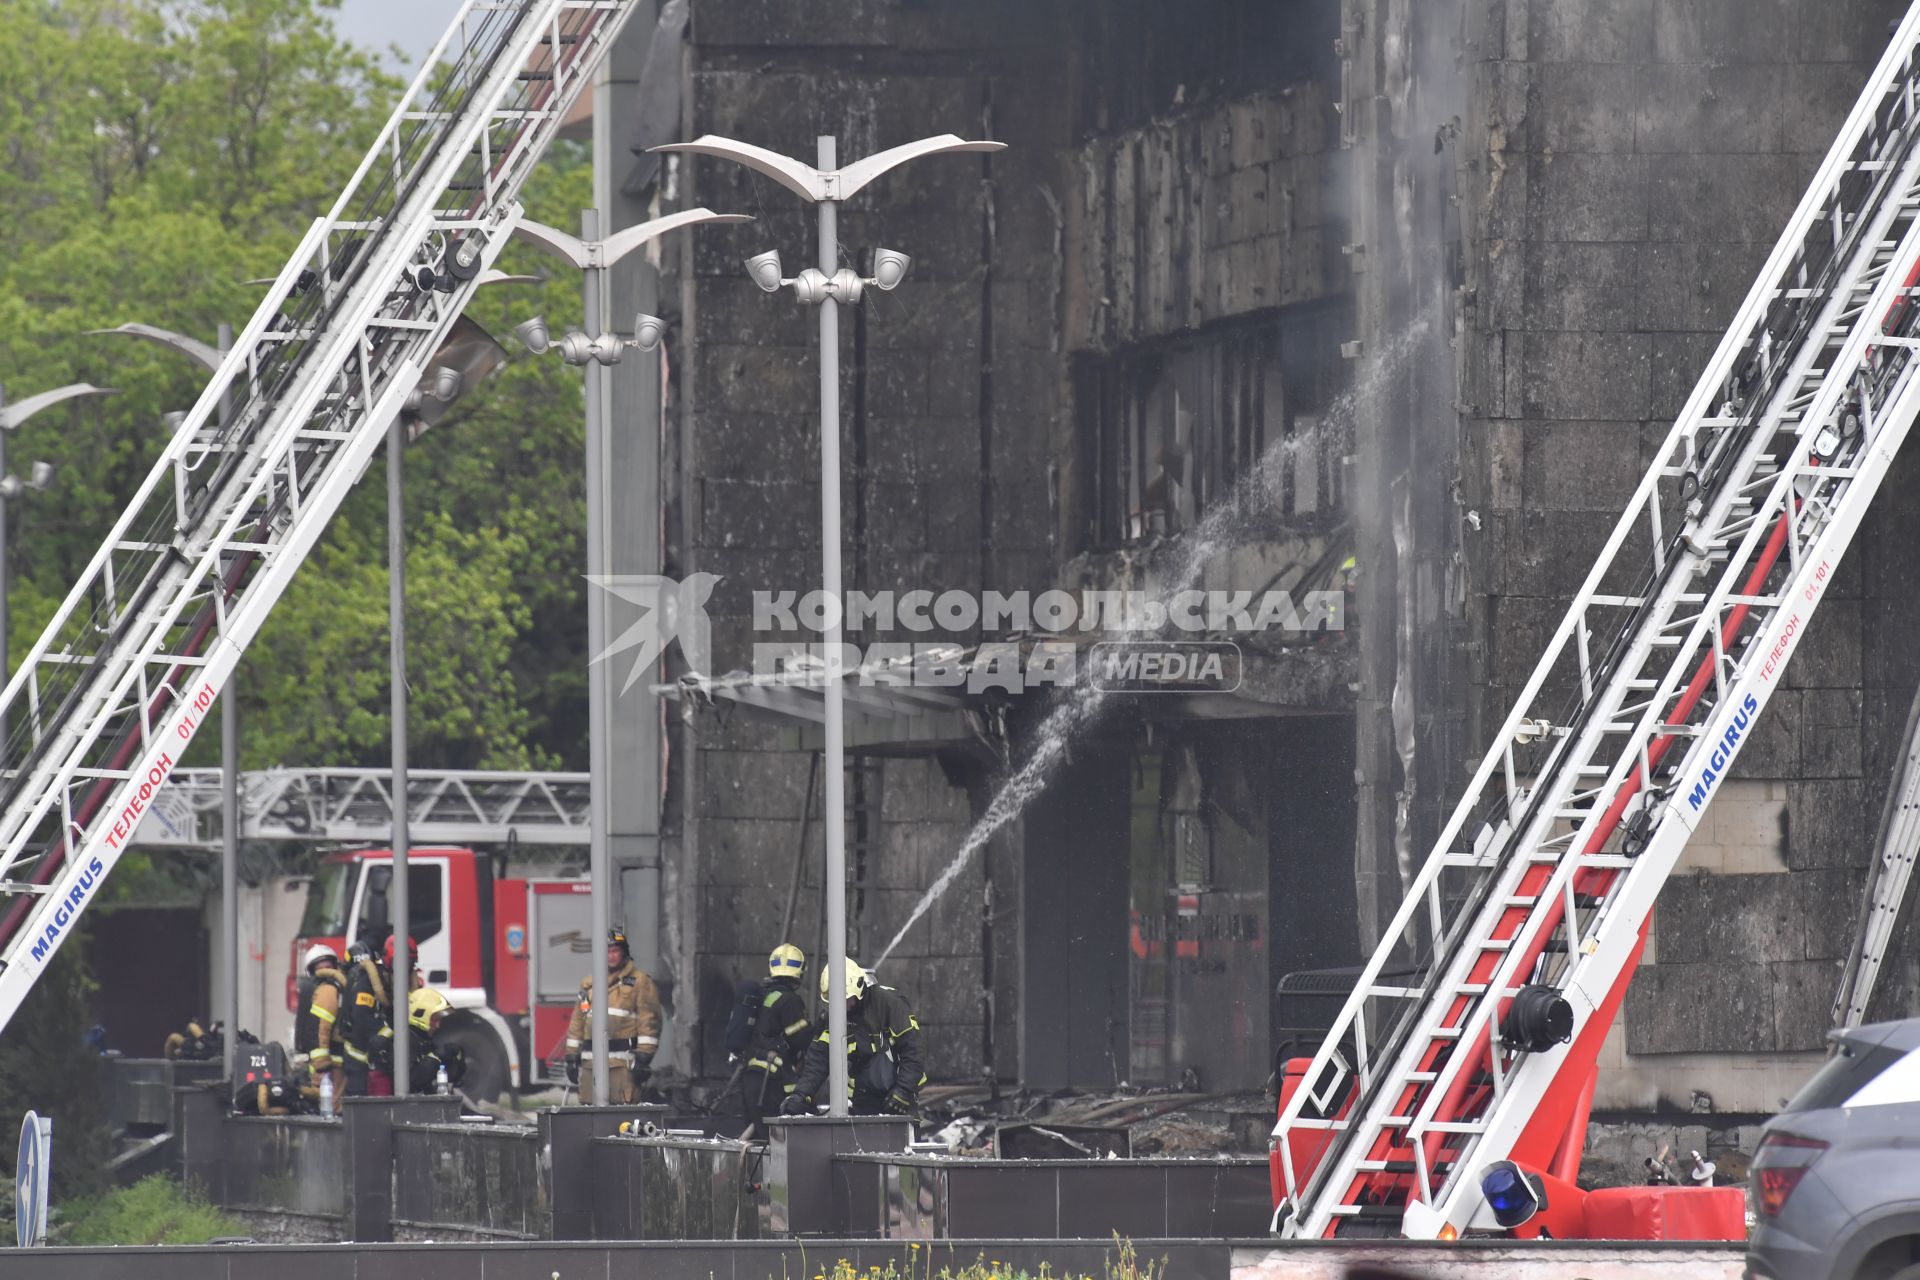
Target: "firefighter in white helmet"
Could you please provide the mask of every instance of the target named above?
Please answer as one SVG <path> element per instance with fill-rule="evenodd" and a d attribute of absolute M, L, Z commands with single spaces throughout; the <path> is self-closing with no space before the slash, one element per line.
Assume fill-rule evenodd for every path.
<path fill-rule="evenodd" d="M 317 942 L 306 951 L 303 966 L 305 975 L 298 987 L 294 1050 L 296 1057 L 305 1053 L 315 1089 L 323 1076 L 332 1076 L 335 1098 L 345 1097 L 344 1029 L 338 1024 L 347 982 L 337 953 L 331 945 Z"/>
<path fill-rule="evenodd" d="M 927 1079 L 922 1060 L 919 1024 L 906 997 L 895 989 L 875 983 L 873 975 L 849 958 L 845 966 L 844 998 L 847 1004 L 847 1042 L 850 1109 L 853 1114 L 912 1114 L 917 1104 L 918 1094 Z M 809 1050 L 798 1080 L 780 1109 L 783 1115 L 810 1114 L 825 1094 L 830 1077 L 829 1034 L 824 1025 Z M 823 970 L 820 985 L 822 1002 L 830 1000 L 830 973 Z"/>

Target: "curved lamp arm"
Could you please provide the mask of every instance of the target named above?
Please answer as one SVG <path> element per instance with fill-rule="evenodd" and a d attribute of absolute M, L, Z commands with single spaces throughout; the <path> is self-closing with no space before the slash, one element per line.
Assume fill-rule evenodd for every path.
<path fill-rule="evenodd" d="M 541 275 L 511 274 L 490 267 L 478 277 L 477 288 L 495 284 L 545 284 L 546 277 Z"/>
<path fill-rule="evenodd" d="M 675 152 L 710 155 L 731 160 L 758 171 L 804 199 L 818 201 L 827 197 L 824 175 L 809 165 L 764 148 L 709 134 L 687 143 L 666 144 L 648 149 L 652 152 Z"/>
<path fill-rule="evenodd" d="M 132 337 L 154 342 L 191 358 L 210 372 L 217 372 L 221 362 L 220 354 L 212 346 L 183 334 L 141 323 L 128 323 L 115 328 L 86 331 L 89 336 L 116 335 Z"/>
<path fill-rule="evenodd" d="M 754 221 L 753 216 L 741 214 L 715 214 L 703 207 L 668 215 L 620 230 L 599 242 L 603 267 L 611 267 L 632 251 L 647 242 L 682 226 L 705 224 L 734 224 Z"/>
<path fill-rule="evenodd" d="M 40 412 L 58 403 L 77 398 L 118 394 L 117 389 L 96 387 L 89 384 L 75 384 L 41 393 L 0 409 L 0 429 L 12 431 Z"/>
<path fill-rule="evenodd" d="M 512 234 L 582 270 L 590 266 L 609 267 L 640 245 L 680 227 L 708 223 L 740 223 L 754 220 L 747 214 L 715 214 L 704 207 L 663 216 L 626 228 L 600 241 L 589 243 L 549 225 L 524 219 L 515 224 Z"/>
<path fill-rule="evenodd" d="M 839 190 L 835 194 L 835 199 L 846 200 L 886 171 L 912 160 L 936 154 L 993 152 L 1005 149 L 1006 143 L 994 141 L 967 141 L 951 133 L 912 142 L 871 155 L 840 169 L 837 174 Z"/>
<path fill-rule="evenodd" d="M 939 135 L 885 150 L 826 174 L 799 161 L 764 148 L 709 134 L 688 143 L 668 144 L 648 149 L 654 151 L 693 153 L 728 159 L 752 168 L 809 201 L 846 200 L 883 173 L 905 162 L 929 155 L 962 152 L 990 152 L 1004 149 L 1006 144 L 993 141 L 969 141 L 952 134 Z"/>

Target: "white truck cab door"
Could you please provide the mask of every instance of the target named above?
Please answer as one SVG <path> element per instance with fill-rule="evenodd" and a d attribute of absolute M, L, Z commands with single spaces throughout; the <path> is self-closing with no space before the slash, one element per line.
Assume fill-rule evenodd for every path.
<path fill-rule="evenodd" d="M 447 860 L 444 856 L 424 855 L 408 859 L 410 934 L 419 950 L 414 962 L 428 986 L 444 987 L 450 978 L 451 937 L 447 927 L 449 887 Z M 390 860 L 369 860 L 363 864 L 347 944 L 363 939 L 381 951 L 392 929 L 389 901 L 393 868 Z"/>

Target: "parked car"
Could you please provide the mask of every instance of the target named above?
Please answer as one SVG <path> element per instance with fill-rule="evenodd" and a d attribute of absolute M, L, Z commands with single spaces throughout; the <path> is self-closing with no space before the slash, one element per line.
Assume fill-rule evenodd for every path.
<path fill-rule="evenodd" d="M 1750 1239 L 1746 1273 L 1750 1280 L 1920 1280 L 1920 1017 L 1832 1032 L 1833 1056 L 1765 1129 L 1751 1168 L 1749 1195 L 1755 1228 Z"/>

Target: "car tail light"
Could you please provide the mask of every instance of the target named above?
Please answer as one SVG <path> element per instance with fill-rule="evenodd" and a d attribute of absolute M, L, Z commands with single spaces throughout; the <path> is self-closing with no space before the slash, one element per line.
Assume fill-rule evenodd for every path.
<path fill-rule="evenodd" d="M 1777 1217 L 1808 1169 L 1829 1147 L 1827 1142 L 1781 1133 L 1769 1133 L 1763 1137 L 1752 1166 L 1751 1193 L 1758 1216 L 1769 1218 Z"/>

